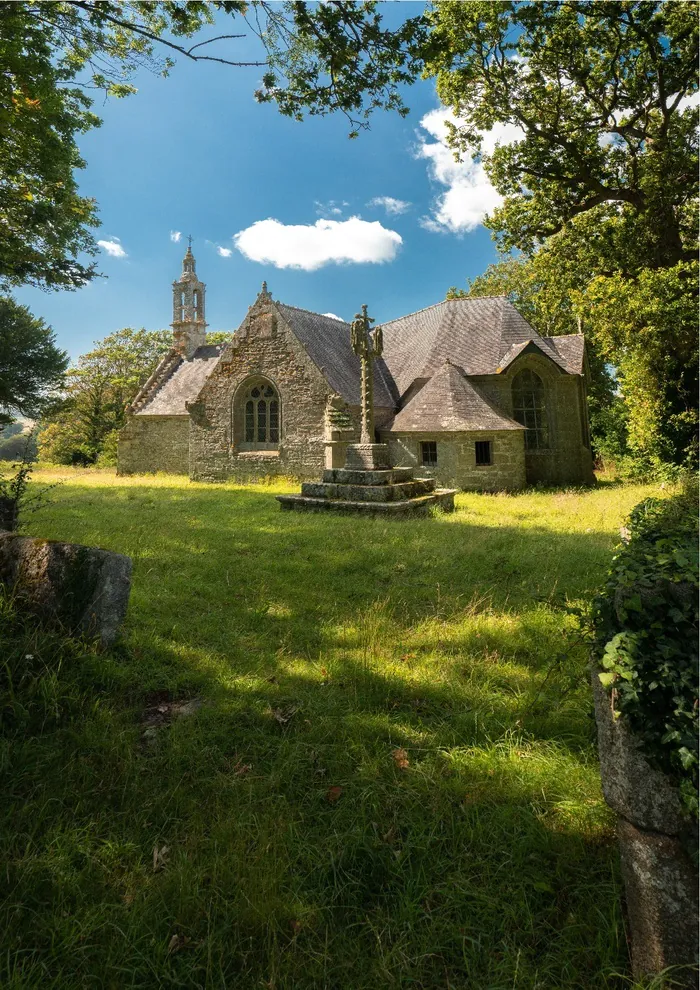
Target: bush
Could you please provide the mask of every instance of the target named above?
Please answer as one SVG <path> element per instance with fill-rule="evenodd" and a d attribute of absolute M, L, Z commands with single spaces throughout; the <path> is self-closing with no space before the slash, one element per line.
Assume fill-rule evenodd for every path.
<path fill-rule="evenodd" d="M 0 439 L 0 460 L 5 461 L 15 461 L 26 456 L 28 460 L 32 461 L 36 459 L 37 449 L 36 439 L 34 435 L 21 432 L 17 432 L 7 437 L 5 430 L 1 432 Z"/>
<path fill-rule="evenodd" d="M 641 742 L 644 755 L 651 765 L 671 776 L 679 786 L 685 808 L 698 818 L 698 520 L 696 483 L 686 483 L 681 493 L 665 499 L 648 498 L 633 509 L 622 535 L 626 542 L 614 558 L 603 592 L 593 602 L 592 629 L 595 640 L 595 655 L 601 660 L 600 680 L 607 690 L 617 692 L 616 706 Z"/>

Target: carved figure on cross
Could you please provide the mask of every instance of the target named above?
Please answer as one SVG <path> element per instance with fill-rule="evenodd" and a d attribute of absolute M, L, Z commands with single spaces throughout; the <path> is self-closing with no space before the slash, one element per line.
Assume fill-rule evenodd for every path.
<path fill-rule="evenodd" d="M 367 316 L 367 305 L 363 305 L 361 313 L 357 314 L 351 325 L 351 338 L 353 351 L 361 359 L 362 387 L 361 397 L 362 403 L 362 422 L 360 443 L 365 444 L 375 444 L 374 427 L 373 390 L 373 360 L 381 356 L 383 344 L 382 330 L 381 326 L 371 330 L 371 325 L 375 320 Z"/>

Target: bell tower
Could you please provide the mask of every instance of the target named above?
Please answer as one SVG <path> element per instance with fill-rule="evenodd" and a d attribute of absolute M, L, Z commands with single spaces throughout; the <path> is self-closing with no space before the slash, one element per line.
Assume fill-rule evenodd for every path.
<path fill-rule="evenodd" d="M 195 260 L 191 250 L 192 239 L 190 235 L 187 251 L 183 260 L 183 269 L 180 278 L 173 283 L 173 320 L 172 324 L 175 346 L 181 350 L 186 359 L 190 359 L 198 347 L 203 346 L 206 342 L 205 301 L 205 285 L 197 278 Z"/>

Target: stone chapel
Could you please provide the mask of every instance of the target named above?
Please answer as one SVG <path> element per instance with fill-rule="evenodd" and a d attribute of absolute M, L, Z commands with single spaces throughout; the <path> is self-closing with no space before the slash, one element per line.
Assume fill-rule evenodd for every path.
<path fill-rule="evenodd" d="M 352 350 L 349 323 L 274 301 L 265 283 L 230 342 L 222 345 L 207 344 L 204 284 L 197 277 L 195 260 L 188 246 L 180 278 L 173 285 L 173 345 L 131 403 L 118 448 L 118 473 L 162 472 L 185 473 L 198 480 L 254 480 L 274 474 L 316 480 L 326 467 L 342 466 L 344 445 L 358 441 L 360 413 L 360 360 Z M 583 335 L 540 337 L 505 297 L 449 299 L 383 324 L 384 354 L 373 364 L 376 440 L 388 444 L 393 467 L 418 467 L 418 474 L 453 488 L 490 491 L 519 489 L 530 483 L 585 484 L 594 482 L 586 399 L 587 361 Z"/>

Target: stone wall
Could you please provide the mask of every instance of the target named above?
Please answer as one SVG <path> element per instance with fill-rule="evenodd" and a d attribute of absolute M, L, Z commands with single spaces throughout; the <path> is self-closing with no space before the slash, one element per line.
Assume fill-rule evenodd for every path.
<path fill-rule="evenodd" d="M 263 297 L 259 297 L 226 349 L 196 402 L 188 406 L 191 418 L 189 475 L 194 479 L 209 480 L 229 478 L 248 480 L 277 475 L 320 478 L 324 467 L 325 448 L 324 444 L 325 410 L 330 388 L 297 339 L 276 313 L 272 304 Z M 280 400 L 280 441 L 277 451 L 254 451 L 243 448 L 237 395 L 241 395 L 248 380 L 258 376 L 267 380 L 277 389 Z"/>
<path fill-rule="evenodd" d="M 478 432 L 382 434 L 382 441 L 389 443 L 391 464 L 397 467 L 415 467 L 418 477 L 434 477 L 441 486 L 473 490 L 494 491 L 522 489 L 525 485 L 525 461 L 523 431 L 516 430 Z M 431 468 L 421 465 L 421 441 L 435 441 L 437 445 L 437 467 Z M 476 466 L 475 442 L 487 440 L 492 442 L 492 465 Z"/>
<path fill-rule="evenodd" d="M 496 375 L 473 378 L 480 388 L 495 405 L 509 416 L 513 415 L 512 385 L 514 377 L 525 368 L 530 368 L 539 375 L 545 386 L 545 397 L 550 445 L 548 451 L 525 451 L 527 484 L 541 482 L 547 484 L 590 484 L 594 482 L 593 467 L 585 403 L 585 384 L 581 376 L 565 374 L 551 359 L 535 354 L 527 354 L 513 362 L 506 372 Z"/>
<path fill-rule="evenodd" d="M 161 471 L 171 473 L 187 473 L 189 461 L 189 445 L 190 425 L 189 416 L 154 416 L 134 415 L 129 418 L 120 435 L 118 447 L 118 474 L 147 473 Z"/>

